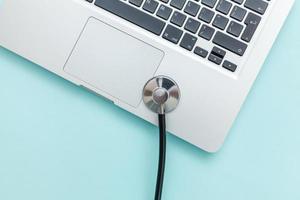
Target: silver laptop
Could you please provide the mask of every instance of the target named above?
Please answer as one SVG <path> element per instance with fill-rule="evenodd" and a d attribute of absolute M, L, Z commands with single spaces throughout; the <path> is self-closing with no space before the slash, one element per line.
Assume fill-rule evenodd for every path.
<path fill-rule="evenodd" d="M 152 123 L 157 124 L 156 114 L 150 113 L 142 101 L 142 90 L 146 82 L 154 76 L 165 75 L 176 81 L 181 90 L 181 100 L 177 109 L 168 115 L 168 130 L 175 135 L 208 152 L 216 152 L 222 145 L 263 63 L 293 4 L 293 0 L 25 0 L 4 0 L 0 8 L 0 45 L 58 75 L 78 85 L 86 88 L 110 100 L 116 105 Z"/>

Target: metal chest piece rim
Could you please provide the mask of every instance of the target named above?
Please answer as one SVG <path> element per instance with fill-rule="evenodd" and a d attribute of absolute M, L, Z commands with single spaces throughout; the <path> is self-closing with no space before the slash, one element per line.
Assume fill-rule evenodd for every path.
<path fill-rule="evenodd" d="M 143 100 L 147 108 L 151 110 L 153 112 L 159 114 L 165 114 L 175 110 L 179 103 L 180 97 L 180 90 L 176 82 L 172 79 L 166 76 L 158 76 L 149 80 L 145 85 L 143 91 Z"/>

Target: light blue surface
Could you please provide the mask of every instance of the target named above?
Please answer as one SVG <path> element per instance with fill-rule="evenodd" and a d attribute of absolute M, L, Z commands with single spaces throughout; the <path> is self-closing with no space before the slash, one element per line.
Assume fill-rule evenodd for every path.
<path fill-rule="evenodd" d="M 108 102 L 78 87 L 3 49 L 0 49 L 0 200 L 153 200 L 157 161 L 157 129 L 144 121 L 114 106 Z M 268 58 L 222 150 L 216 154 L 208 154 L 172 136 L 168 136 L 168 151 L 164 200 L 296 200 L 300 200 L 300 66 L 299 62 L 300 52 L 300 5 L 298 1 Z"/>

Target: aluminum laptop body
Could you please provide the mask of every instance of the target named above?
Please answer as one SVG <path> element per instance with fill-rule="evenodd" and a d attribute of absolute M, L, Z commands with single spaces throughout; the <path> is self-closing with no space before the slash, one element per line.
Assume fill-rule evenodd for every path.
<path fill-rule="evenodd" d="M 168 115 L 168 131 L 173 134 L 208 152 L 216 152 L 222 145 L 263 63 L 293 4 L 293 0 L 87 0 L 4 0 L 0 7 L 0 45 L 77 85 L 82 86 L 108 99 L 118 106 L 152 123 L 157 124 L 156 115 L 148 110 L 142 102 L 142 90 L 145 83 L 151 78 L 158 75 L 165 75 L 177 82 L 181 91 L 181 98 L 178 108 Z"/>

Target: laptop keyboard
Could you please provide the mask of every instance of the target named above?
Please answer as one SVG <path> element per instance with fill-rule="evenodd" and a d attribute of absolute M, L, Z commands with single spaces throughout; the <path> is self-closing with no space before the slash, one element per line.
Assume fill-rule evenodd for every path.
<path fill-rule="evenodd" d="M 224 59 L 228 51 L 240 57 L 244 55 L 260 23 L 262 18 L 266 11 L 271 0 L 86 0 L 87 2 L 92 3 L 99 7 L 124 19 L 174 44 L 191 52 L 198 56 L 208 60 L 217 65 L 222 65 L 222 67 L 234 73 L 238 67 L 238 65 L 229 60 Z M 210 51 L 196 44 L 200 37 L 209 42 L 213 43 L 214 47 Z"/>

